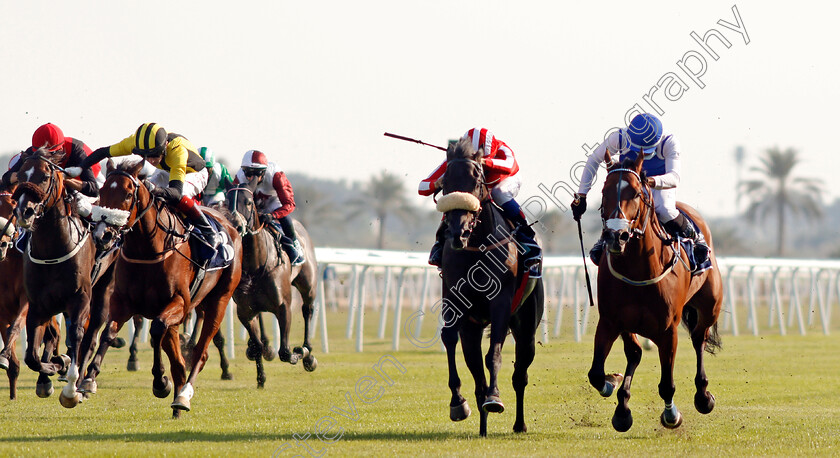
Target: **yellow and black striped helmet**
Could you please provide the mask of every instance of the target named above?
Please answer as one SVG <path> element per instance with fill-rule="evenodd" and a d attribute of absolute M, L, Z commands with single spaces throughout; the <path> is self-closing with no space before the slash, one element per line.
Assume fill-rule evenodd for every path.
<path fill-rule="evenodd" d="M 135 136 L 135 142 L 134 153 L 143 156 L 160 156 L 164 153 L 167 140 L 167 132 L 163 127 L 155 123 L 143 123 L 137 130 Z"/>

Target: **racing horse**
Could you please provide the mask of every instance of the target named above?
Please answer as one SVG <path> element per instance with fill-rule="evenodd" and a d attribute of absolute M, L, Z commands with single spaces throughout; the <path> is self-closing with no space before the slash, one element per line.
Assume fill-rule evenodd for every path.
<path fill-rule="evenodd" d="M 487 413 L 500 413 L 504 410 L 496 380 L 501 368 L 501 350 L 509 330 L 515 339 L 515 367 L 512 378 L 516 399 L 516 416 L 513 429 L 516 433 L 528 431 L 524 419 L 524 392 L 528 382 L 527 371 L 535 356 L 535 334 L 544 311 L 544 294 L 542 280 L 529 278 L 519 259 L 524 250 L 515 241 L 515 230 L 504 218 L 499 208 L 492 202 L 480 160 L 484 151 L 475 151 L 470 140 L 462 139 L 447 149 L 447 167 L 443 177 L 443 194 L 436 206 L 443 213 L 448 229 L 444 246 L 441 268 L 443 298 L 441 338 L 446 350 L 449 372 L 449 386 L 451 390 L 450 419 L 457 422 L 466 419 L 471 413 L 468 403 L 460 393 L 461 382 L 456 369 L 455 351 L 460 336 L 466 363 L 475 381 L 475 398 L 480 410 L 480 436 L 487 436 Z M 489 381 L 485 376 L 482 360 L 481 342 L 483 330 L 490 325 L 490 344 L 484 362 L 489 373 Z"/>
<path fill-rule="evenodd" d="M 109 161 L 107 176 L 100 195 L 100 207 L 94 207 L 93 218 L 97 223 L 93 234 L 98 244 L 105 248 L 121 239 L 120 255 L 116 263 L 114 292 L 111 298 L 109 322 L 99 341 L 99 347 L 86 375 L 94 384 L 105 354 L 126 321 L 138 314 L 151 320 L 150 333 L 153 350 L 153 395 L 165 399 L 174 389 L 173 418 L 179 418 L 181 411 L 189 411 L 198 373 L 203 369 L 210 342 L 220 325 L 229 300 L 240 279 L 241 267 L 237 261 L 224 268 L 202 272 L 203 268 L 191 258 L 194 251 L 182 220 L 161 201 L 154 198 L 145 184 L 137 177 L 144 163 L 125 161 L 115 168 Z M 205 319 L 196 348 L 192 355 L 191 368 L 188 377 L 179 340 L 179 327 L 193 309 L 204 311 Z M 242 249 L 238 234 L 218 213 L 205 208 L 208 218 L 215 220 L 232 240 L 235 259 L 240 258 Z M 171 381 L 165 374 L 161 351 L 166 353 L 170 362 Z M 190 290 L 194 280 L 204 273 L 204 277 Z"/>
<path fill-rule="evenodd" d="M 81 219 L 74 208 L 74 198 L 65 191 L 64 175 L 57 164 L 64 154 L 39 149 L 21 158 L 22 164 L 18 173 L 19 183 L 12 197 L 18 202 L 14 213 L 20 227 L 28 229 L 31 234 L 23 261 L 23 281 L 29 305 L 26 317 L 27 343 L 25 362 L 30 369 L 40 373 L 41 386 L 35 388 L 40 396 L 52 392 L 48 377 L 67 369 L 67 383 L 58 398 L 63 407 L 74 408 L 83 398 L 84 388 L 80 386 L 79 368 L 83 366 L 94 350 L 94 338 L 107 317 L 106 303 L 110 294 L 113 275 L 113 254 L 104 258 L 99 270 L 102 274 L 92 275 L 97 262 L 97 252 L 86 223 Z M 67 318 L 68 357 L 53 355 L 58 336 L 50 331 L 55 325 L 53 315 L 65 311 Z M 43 341 L 46 346 L 40 361 L 36 353 Z"/>
<path fill-rule="evenodd" d="M 689 269 L 687 254 L 665 233 L 656 216 L 652 191 L 642 170 L 644 154 L 635 159 L 613 164 L 607 152 L 608 171 L 603 189 L 601 213 L 604 225 L 603 235 L 607 249 L 602 256 L 598 277 L 598 299 L 599 317 L 594 340 L 594 358 L 588 375 L 590 383 L 605 397 L 609 397 L 615 390 L 618 402 L 612 421 L 613 428 L 622 432 L 629 430 L 633 421 L 628 403 L 633 375 L 641 359 L 642 349 L 637 339 L 637 334 L 652 340 L 658 348 L 661 365 L 659 393 L 666 405 L 659 422 L 667 428 L 678 428 L 683 418 L 673 401 L 675 390 L 673 370 L 678 340 L 678 328 L 681 321 L 688 328 L 697 360 L 694 403 L 700 413 L 707 414 L 714 408 L 715 398 L 707 389 L 708 383 L 703 360 L 704 351 L 714 354 L 720 343 L 717 327 L 717 320 L 721 310 L 723 294 L 721 276 L 714 256 L 710 254 L 711 268 L 694 275 Z M 617 336 L 622 337 L 627 364 L 624 374 L 605 374 L 604 363 Z M 711 249 L 712 241 L 710 230 L 696 210 L 679 202 L 677 207 L 698 225 Z"/>
<path fill-rule="evenodd" d="M 249 337 L 247 356 L 256 362 L 258 387 L 264 387 L 265 377 L 261 357 L 270 352 L 264 331 L 258 320 L 259 312 L 271 312 L 277 317 L 281 332 L 278 352 L 279 360 L 293 364 L 302 359 L 305 370 L 314 371 L 318 365 L 309 342 L 311 319 L 317 284 L 317 266 L 313 244 L 306 230 L 298 221 L 294 221 L 296 231 L 305 251 L 305 264 L 291 267 L 287 254 L 275 244 L 275 238 L 260 220 L 254 200 L 255 181 L 230 188 L 225 195 L 228 207 L 227 217 L 242 237 L 244 254 L 242 260 L 243 278 L 234 295 L 240 322 L 248 329 Z M 303 298 L 302 311 L 304 322 L 304 344 L 290 351 L 288 343 L 292 319 L 291 310 L 291 286 L 295 287 Z"/>

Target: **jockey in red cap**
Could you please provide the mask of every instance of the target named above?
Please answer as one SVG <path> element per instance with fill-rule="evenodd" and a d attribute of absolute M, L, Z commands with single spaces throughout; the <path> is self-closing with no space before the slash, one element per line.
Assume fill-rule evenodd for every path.
<path fill-rule="evenodd" d="M 241 169 L 237 172 L 235 182 L 240 183 L 247 183 L 257 179 L 257 184 L 254 193 L 254 200 L 261 220 L 275 228 L 281 236 L 281 242 L 289 257 L 292 266 L 297 266 L 305 263 L 304 250 L 299 241 L 290 214 L 295 210 L 295 203 L 293 189 L 285 174 L 275 163 L 271 162 L 263 152 L 256 150 L 249 150 L 244 154 L 241 164 Z"/>
<path fill-rule="evenodd" d="M 540 269 L 541 259 L 541 249 L 535 240 L 535 233 L 528 223 L 519 205 L 515 200 L 522 183 L 517 175 L 519 167 L 511 148 L 492 134 L 488 129 L 474 128 L 466 132 L 462 138 L 471 139 L 476 151 L 483 150 L 482 162 L 486 180 L 493 202 L 503 210 L 505 216 L 517 226 L 517 242 L 528 251 L 524 254 L 524 264 L 529 270 L 530 278 L 537 278 L 542 275 Z M 425 179 L 420 182 L 418 191 L 420 195 L 429 196 L 442 189 L 441 182 L 447 163 L 445 161 Z M 432 248 L 428 264 L 441 266 L 443 241 L 447 224 L 443 220 L 436 234 L 436 240 Z"/>

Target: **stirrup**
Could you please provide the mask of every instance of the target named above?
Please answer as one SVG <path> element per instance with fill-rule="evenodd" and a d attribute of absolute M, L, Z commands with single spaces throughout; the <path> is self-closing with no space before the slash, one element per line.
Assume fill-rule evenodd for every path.
<path fill-rule="evenodd" d="M 603 239 L 599 239 L 589 252 L 589 258 L 595 265 L 599 265 L 600 260 L 603 255 L 605 247 L 605 243 Z"/>

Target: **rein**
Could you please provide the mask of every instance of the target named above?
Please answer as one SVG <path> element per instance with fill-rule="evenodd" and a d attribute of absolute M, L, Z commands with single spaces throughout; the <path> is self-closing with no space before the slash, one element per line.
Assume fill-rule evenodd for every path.
<path fill-rule="evenodd" d="M 488 194 L 487 185 L 484 172 L 484 167 L 476 161 L 470 158 L 458 158 L 447 161 L 447 173 L 449 170 L 449 164 L 456 163 L 468 163 L 479 169 L 479 175 L 473 189 L 473 194 L 477 190 L 485 192 L 479 192 L 479 195 Z M 470 236 L 467 240 L 467 245 L 474 232 L 474 230 L 478 223 L 480 222 L 478 216 L 481 212 L 483 207 L 483 201 L 479 197 L 479 208 L 474 211 L 470 211 L 473 215 L 466 229 L 470 232 Z M 470 247 L 468 246 L 463 248 L 469 251 L 478 251 L 479 247 Z M 499 242 L 494 244 L 494 248 L 503 244 Z"/>
<path fill-rule="evenodd" d="M 615 230 L 621 229 L 615 226 L 623 225 L 626 220 L 627 229 L 632 228 L 630 239 L 640 237 L 646 233 L 648 223 L 653 212 L 653 204 L 652 199 L 646 199 L 642 196 L 641 201 L 647 209 L 645 213 L 641 228 L 633 227 L 640 217 L 641 206 L 633 220 L 628 220 L 618 204 L 612 212 L 609 219 L 605 219 L 604 224 L 608 229 Z M 612 256 L 607 252 L 607 262 L 610 273 L 616 278 L 632 286 L 647 286 L 655 284 L 661 281 L 674 269 L 678 260 L 682 260 L 677 249 L 672 245 L 673 239 L 663 237 L 657 230 L 655 234 L 665 246 L 670 246 L 673 251 L 672 259 L 661 274 L 651 279 L 645 280 L 633 280 L 616 271 L 611 262 Z M 622 180 L 621 174 L 628 173 L 636 177 L 642 185 L 643 195 L 647 197 L 651 195 L 646 184 L 635 170 L 624 168 L 617 168 L 609 171 L 607 175 L 617 172 L 620 174 L 618 179 L 620 184 Z M 621 202 L 621 186 L 617 186 L 617 202 Z M 614 215 L 622 218 L 613 218 Z"/>

